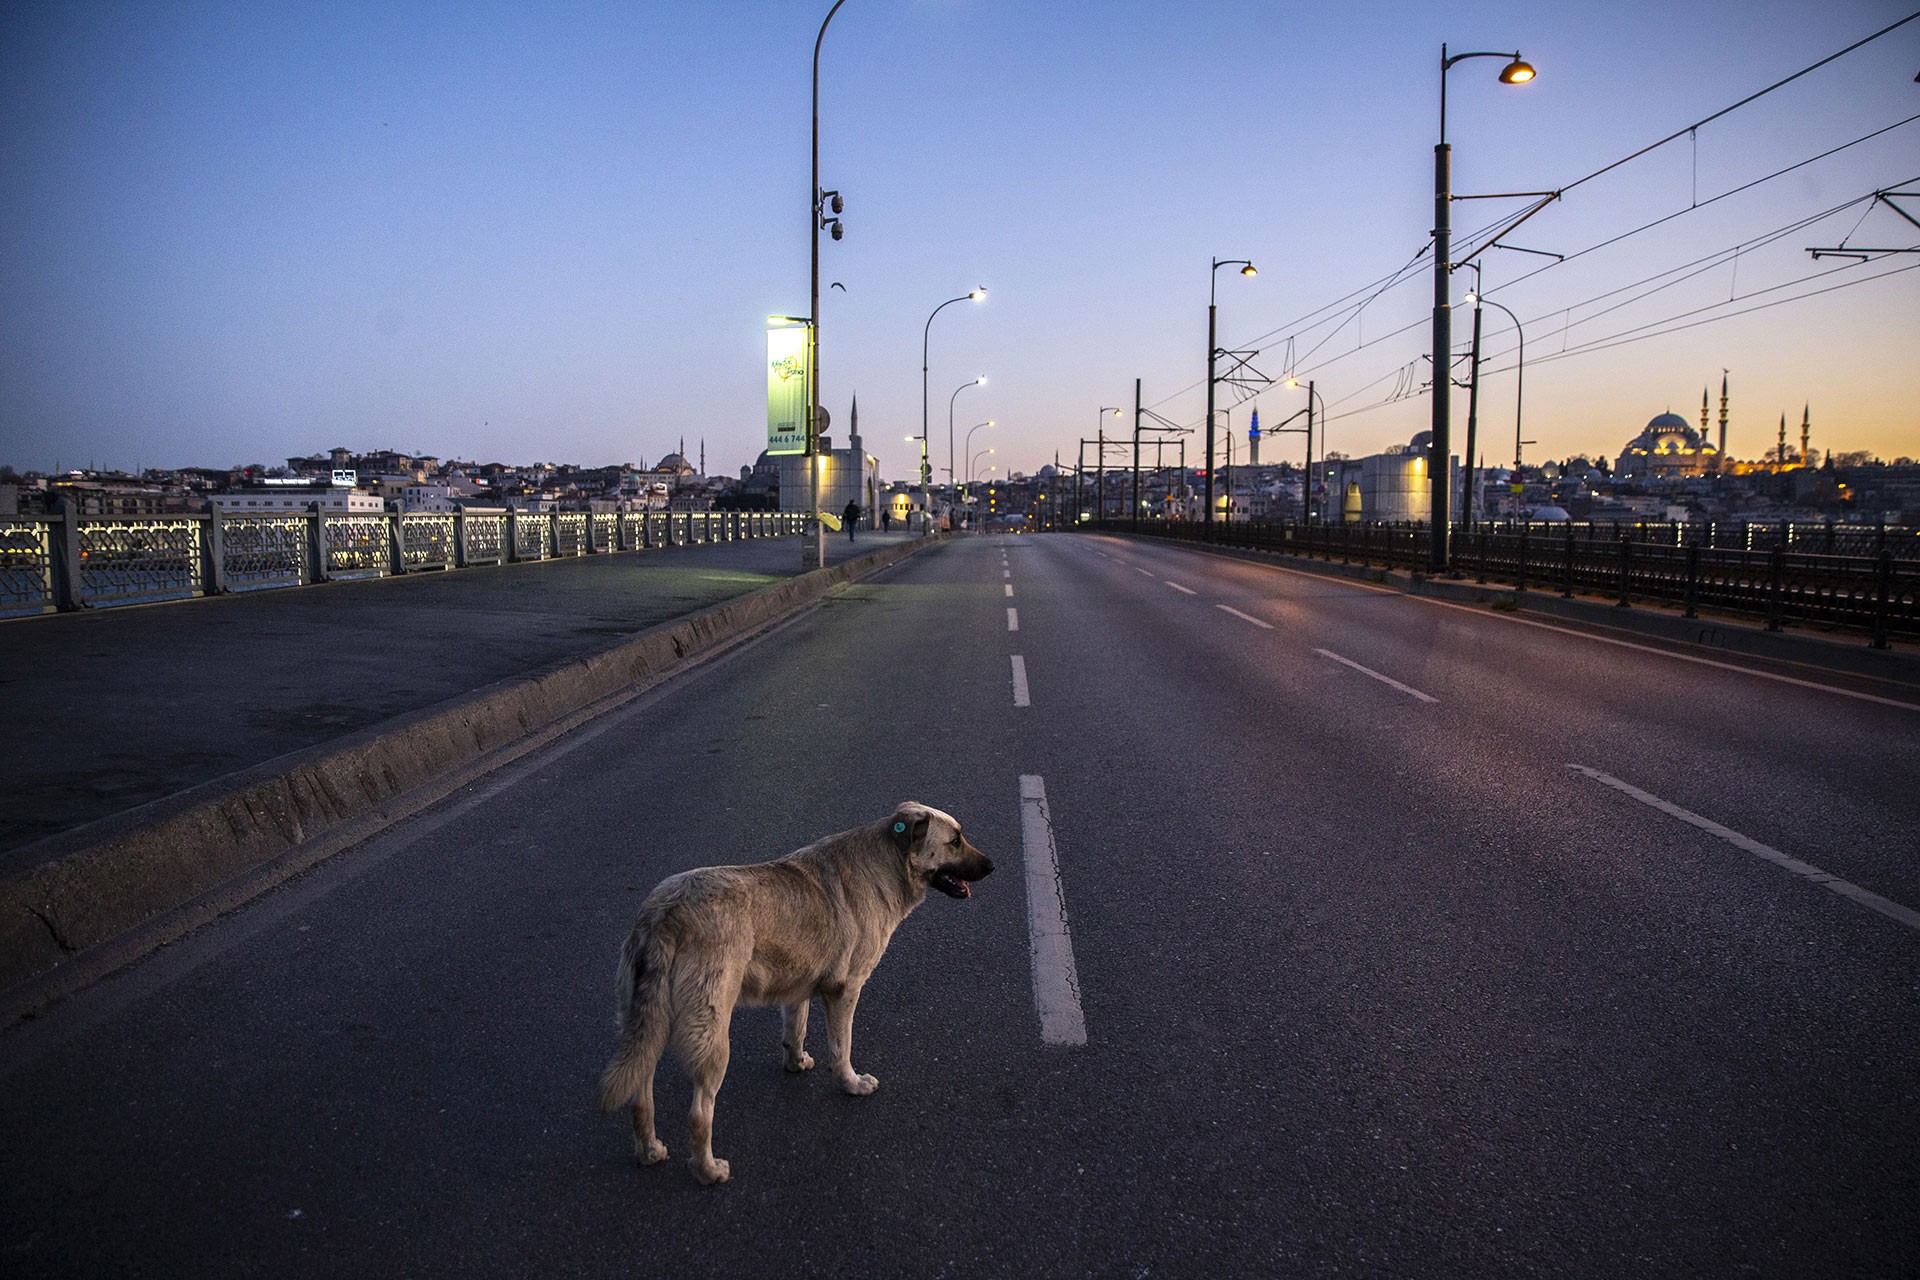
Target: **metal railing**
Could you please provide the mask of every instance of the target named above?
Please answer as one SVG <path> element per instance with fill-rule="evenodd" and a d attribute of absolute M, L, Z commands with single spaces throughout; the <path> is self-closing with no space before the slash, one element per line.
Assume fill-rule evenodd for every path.
<path fill-rule="evenodd" d="M 719 512 L 541 513 L 491 509 L 442 512 L 223 514 L 216 511 L 151 517 L 82 516 L 62 508 L 49 515 L 0 517 L 0 618 L 35 616 L 66 610 L 159 602 L 242 591 L 568 557 L 791 535 L 803 532 L 806 516 L 796 512 Z"/>
<path fill-rule="evenodd" d="M 1901 527 L 1747 523 L 1731 524 L 1521 522 L 1456 527 L 1451 543 L 1453 573 L 1533 590 L 1606 597 L 1622 608 L 1653 601 L 1680 605 L 1688 618 L 1705 609 L 1762 619 L 1770 631 L 1790 624 L 1863 630 L 1877 649 L 1887 647 L 1889 636 L 1920 637 L 1920 530 Z M 1354 522 L 1328 525 L 1295 520 L 1216 523 L 1213 540 L 1218 545 L 1267 550 L 1343 563 L 1424 571 L 1431 532 L 1427 524 Z M 1141 522 L 1139 533 L 1195 542 L 1206 540 L 1206 528 L 1198 522 Z M 1091 526 L 1109 532 L 1133 531 L 1130 522 L 1113 520 Z"/>

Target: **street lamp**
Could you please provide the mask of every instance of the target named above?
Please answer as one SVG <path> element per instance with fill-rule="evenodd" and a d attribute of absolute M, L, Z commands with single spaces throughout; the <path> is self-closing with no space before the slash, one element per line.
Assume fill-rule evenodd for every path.
<path fill-rule="evenodd" d="M 1305 385 L 1308 395 L 1308 403 L 1305 410 L 1306 420 L 1306 444 L 1302 494 L 1303 522 L 1310 523 L 1312 474 L 1314 407 L 1317 400 L 1320 407 L 1323 433 L 1322 448 L 1323 456 L 1325 451 L 1324 434 L 1325 408 L 1324 399 L 1318 396 L 1314 382 L 1311 378 Z M 1300 388 L 1297 378 L 1288 377 L 1285 384 L 1291 388 Z M 1323 521 L 1327 515 L 1323 507 Z"/>
<path fill-rule="evenodd" d="M 970 485 L 973 479 L 979 458 L 996 454 L 996 450 L 990 446 L 971 457 L 968 474 Z M 989 471 L 994 470 L 990 466 Z"/>
<path fill-rule="evenodd" d="M 959 393 L 972 386 L 985 384 L 987 380 L 986 375 L 980 375 L 974 379 L 960 385 L 950 397 L 949 418 L 949 443 L 950 447 L 948 473 L 950 486 L 957 482 L 955 471 L 954 423 L 953 419 L 955 402 Z"/>
<path fill-rule="evenodd" d="M 1519 484 L 1523 443 L 1522 397 L 1524 384 L 1524 332 L 1515 312 L 1503 305 L 1474 291 L 1464 296 L 1478 309 L 1482 303 L 1493 306 L 1507 314 L 1515 325 L 1518 338 L 1518 354 L 1516 368 L 1516 438 L 1514 472 L 1511 484 Z M 1517 517 L 1519 504 L 1516 496 L 1515 505 Z M 1470 457 L 1468 463 L 1470 469 L 1472 461 Z"/>
<path fill-rule="evenodd" d="M 816 40 L 812 64 L 812 109 L 809 237 L 811 249 L 810 306 L 808 336 L 809 400 L 806 427 L 806 455 L 810 479 L 810 503 L 807 523 L 812 536 L 803 540 L 802 569 L 822 567 L 825 560 L 824 528 L 819 518 L 820 463 L 817 458 L 820 395 L 818 369 L 819 291 L 819 233 L 830 227 L 833 240 L 840 240 L 844 231 L 837 216 L 844 207 L 839 192 L 825 192 L 819 182 L 819 68 L 820 52 L 827 27 L 845 0 L 836 0 L 821 24 Z"/>
<path fill-rule="evenodd" d="M 1458 62 L 1473 58 L 1494 57 L 1511 59 L 1498 77 L 1502 84 L 1522 84 L 1534 79 L 1535 70 L 1516 53 L 1481 51 L 1449 56 L 1443 42 L 1441 63 L 1439 140 L 1435 148 L 1435 271 L 1432 325 L 1433 402 L 1431 424 L 1432 535 L 1428 570 L 1435 574 L 1445 574 L 1449 564 L 1450 440 L 1451 335 L 1450 324 L 1450 199 L 1450 148 L 1446 141 L 1446 73 Z"/>
<path fill-rule="evenodd" d="M 1210 541 L 1213 534 L 1213 506 L 1215 434 L 1215 363 L 1217 352 L 1215 294 L 1218 268 L 1235 264 L 1241 267 L 1242 276 L 1253 277 L 1259 273 L 1250 261 L 1213 259 L 1210 274 L 1206 395 L 1206 482 L 1204 494 L 1204 535 Z"/>
<path fill-rule="evenodd" d="M 941 310 L 960 301 L 979 301 L 984 299 L 987 291 L 983 285 L 966 294 L 949 300 L 937 306 L 929 316 L 923 331 L 923 430 L 920 437 L 922 448 L 921 479 L 923 486 L 931 486 L 931 471 L 927 447 L 928 425 L 928 355 L 931 323 Z"/>
<path fill-rule="evenodd" d="M 1100 406 L 1096 418 L 1096 437 L 1099 454 L 1097 461 L 1096 499 L 1099 505 L 1098 520 L 1105 520 L 1104 492 L 1104 416 L 1108 414 L 1118 417 L 1123 411 L 1118 407 Z M 1076 473 L 1076 521 L 1080 502 L 1080 474 L 1084 468 L 1084 440 Z"/>
<path fill-rule="evenodd" d="M 965 447 L 963 451 L 968 452 L 971 457 L 971 441 L 973 433 L 982 428 L 993 428 L 996 424 L 995 420 L 989 420 L 971 427 L 965 442 Z M 968 477 L 970 483 L 972 478 L 972 468 L 970 463 Z"/>

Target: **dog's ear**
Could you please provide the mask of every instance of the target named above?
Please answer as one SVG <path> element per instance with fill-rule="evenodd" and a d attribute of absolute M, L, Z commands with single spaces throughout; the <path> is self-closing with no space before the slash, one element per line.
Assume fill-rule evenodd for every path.
<path fill-rule="evenodd" d="M 915 813 L 904 809 L 896 813 L 889 825 L 889 833 L 902 853 L 907 854 L 918 848 L 923 844 L 930 826 L 930 819 L 923 813 Z"/>

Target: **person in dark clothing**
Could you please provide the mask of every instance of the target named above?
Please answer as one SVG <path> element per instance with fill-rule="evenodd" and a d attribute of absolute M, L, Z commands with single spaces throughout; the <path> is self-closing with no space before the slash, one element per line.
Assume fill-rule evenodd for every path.
<path fill-rule="evenodd" d="M 881 523 L 883 532 L 890 532 L 891 515 L 890 510 L 883 508 L 881 515 Z"/>
<path fill-rule="evenodd" d="M 858 503 L 850 500 L 843 512 L 843 518 L 850 542 L 854 540 L 857 522 L 860 517 L 861 509 Z"/>

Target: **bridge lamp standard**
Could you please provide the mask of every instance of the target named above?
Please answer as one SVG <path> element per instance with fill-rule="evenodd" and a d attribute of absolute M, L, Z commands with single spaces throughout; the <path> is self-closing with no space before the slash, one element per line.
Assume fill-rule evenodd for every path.
<path fill-rule="evenodd" d="M 958 394 L 972 386 L 983 385 L 988 381 L 986 375 L 981 375 L 959 386 L 950 397 L 949 416 L 949 465 L 947 469 L 950 487 L 957 482 L 954 464 L 956 452 L 955 444 L 954 409 Z"/>
<path fill-rule="evenodd" d="M 1477 309 L 1483 304 L 1493 306 L 1507 314 L 1514 324 L 1518 338 L 1518 352 L 1516 368 L 1516 437 L 1514 471 L 1509 490 L 1513 492 L 1516 517 L 1519 507 L 1519 495 L 1511 487 L 1519 485 L 1522 454 L 1525 442 L 1522 438 L 1523 432 L 1522 403 L 1524 371 L 1524 332 L 1516 315 L 1511 309 L 1477 292 L 1471 292 L 1465 295 L 1465 300 L 1473 304 Z M 1468 458 L 1468 475 L 1472 475 L 1472 459 Z"/>
<path fill-rule="evenodd" d="M 983 428 L 992 428 L 997 425 L 995 420 L 989 420 L 982 423 L 977 424 L 969 430 L 969 434 L 965 439 L 965 450 L 971 457 L 971 442 L 973 433 Z M 968 481 L 971 482 L 973 476 L 971 463 L 968 474 Z"/>
<path fill-rule="evenodd" d="M 1435 148 L 1434 297 L 1432 323 L 1433 404 L 1431 422 L 1431 459 L 1432 526 L 1429 572 L 1443 575 L 1449 567 L 1450 443 L 1451 336 L 1450 315 L 1451 232 L 1450 227 L 1450 149 L 1446 139 L 1446 73 L 1456 64 L 1467 59 L 1491 57 L 1510 59 L 1497 78 L 1505 85 L 1525 84 L 1535 78 L 1536 70 L 1515 52 L 1478 51 L 1449 56 L 1444 42 L 1441 54 L 1439 140 Z"/>
<path fill-rule="evenodd" d="M 1313 447 L 1314 408 L 1317 401 L 1321 412 L 1322 432 L 1322 451 L 1324 456 L 1325 407 L 1324 399 L 1318 396 L 1314 382 L 1311 378 L 1305 385 L 1308 395 L 1308 403 L 1304 411 L 1306 419 L 1306 469 L 1302 492 L 1303 520 L 1311 522 L 1311 479 Z M 1296 389 L 1302 386 L 1296 378 L 1290 377 L 1285 380 L 1285 386 Z M 1327 515 L 1323 507 L 1323 521 Z"/>
<path fill-rule="evenodd" d="M 1203 532 L 1207 540 L 1212 540 L 1214 515 L 1212 502 L 1214 487 L 1216 357 L 1218 353 L 1216 331 L 1216 295 L 1217 273 L 1222 266 L 1239 266 L 1241 276 L 1257 277 L 1258 271 L 1250 261 L 1213 259 L 1210 274 L 1206 395 L 1206 425 L 1205 434 L 1206 482 L 1204 492 Z"/>
<path fill-rule="evenodd" d="M 921 482 L 923 486 L 930 486 L 932 475 L 928 453 L 928 358 L 931 324 L 940 311 L 953 304 L 964 301 L 983 301 L 987 293 L 986 286 L 980 286 L 966 294 L 946 301 L 938 305 L 929 316 L 923 329 L 923 428 L 920 438 L 922 450 Z"/>
<path fill-rule="evenodd" d="M 810 478 L 810 503 L 807 518 L 810 536 L 803 539 L 802 570 L 825 566 L 824 526 L 819 518 L 820 474 L 824 459 L 818 456 L 820 404 L 818 362 L 820 233 L 827 229 L 836 242 L 843 237 L 843 228 L 838 216 L 845 206 L 839 192 L 822 189 L 819 177 L 819 76 L 820 52 L 828 26 L 846 0 L 835 0 L 820 26 L 813 51 L 812 72 L 811 179 L 809 197 L 809 236 L 811 252 L 810 287 L 810 311 L 808 321 L 809 386 L 805 450 Z"/>

